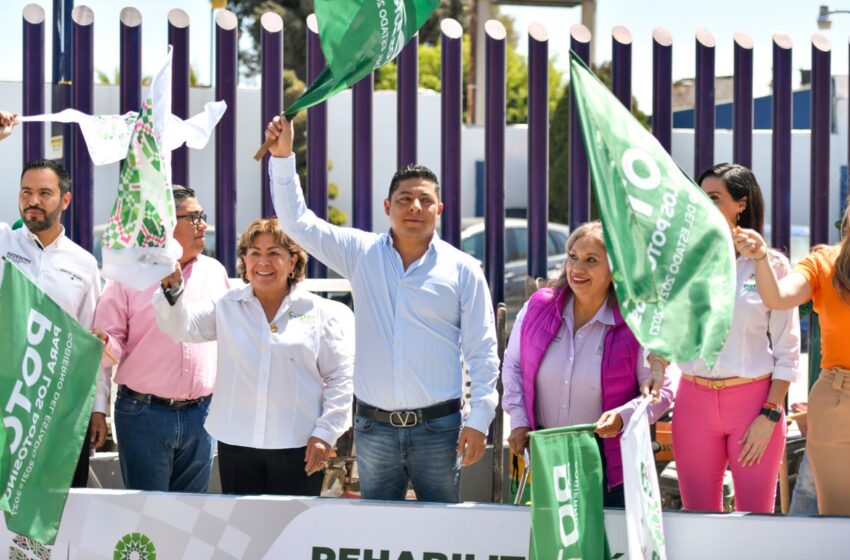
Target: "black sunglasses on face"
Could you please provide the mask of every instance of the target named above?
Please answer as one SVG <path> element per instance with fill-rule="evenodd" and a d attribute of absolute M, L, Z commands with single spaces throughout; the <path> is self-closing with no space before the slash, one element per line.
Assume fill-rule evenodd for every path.
<path fill-rule="evenodd" d="M 202 221 L 205 223 L 207 222 L 207 214 L 203 212 L 191 212 L 181 215 L 176 215 L 176 218 L 188 218 L 194 226 L 200 225 Z"/>

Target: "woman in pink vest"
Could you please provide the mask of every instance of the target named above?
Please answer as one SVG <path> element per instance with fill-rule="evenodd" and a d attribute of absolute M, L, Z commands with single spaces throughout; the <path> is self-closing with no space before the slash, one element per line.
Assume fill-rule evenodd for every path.
<path fill-rule="evenodd" d="M 528 444 L 528 432 L 537 429 L 594 423 L 601 442 L 605 488 L 603 502 L 606 507 L 624 507 L 622 464 L 619 441 L 619 435 L 642 397 L 641 386 L 648 385 L 654 374 L 659 383 L 664 371 L 652 374 L 646 364 L 643 350 L 624 321 L 615 298 L 601 222 L 595 221 L 583 225 L 573 231 L 567 242 L 567 262 L 560 278 L 549 287 L 537 291 L 518 314 L 505 354 L 502 374 L 504 387 L 503 407 L 510 414 L 512 431 L 508 440 L 512 451 L 519 456 Z M 652 422 L 669 408 L 672 398 L 669 382 L 665 380 L 648 412 Z"/>
<path fill-rule="evenodd" d="M 785 311 L 770 310 L 763 302 L 756 287 L 756 262 L 736 254 L 737 279 L 735 307 L 729 335 L 713 367 L 709 368 L 700 360 L 677 364 L 683 373 L 676 396 L 673 423 L 673 446 L 684 510 L 722 511 L 722 487 L 724 473 L 729 465 L 733 478 L 736 511 L 773 513 L 777 476 L 785 442 L 784 399 L 790 385 L 796 378 L 800 351 L 799 317 L 796 307 Z M 736 227 L 746 228 L 763 234 L 764 204 L 760 188 L 751 170 L 736 164 L 719 164 L 701 173 L 698 183 L 728 221 L 731 236 Z M 767 258 L 777 277 L 785 277 L 790 271 L 789 259 L 775 251 L 766 251 L 760 259 Z"/>

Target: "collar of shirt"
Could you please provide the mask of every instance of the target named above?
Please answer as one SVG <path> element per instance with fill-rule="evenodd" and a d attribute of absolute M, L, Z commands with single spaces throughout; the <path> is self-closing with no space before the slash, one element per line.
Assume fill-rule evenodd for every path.
<path fill-rule="evenodd" d="M 60 226 L 60 234 L 48 245 L 43 245 L 42 243 L 36 234 L 32 232 L 25 225 L 19 229 L 24 235 L 40 249 L 43 250 L 49 248 L 60 248 L 63 241 L 66 238 L 64 226 Z"/>
<path fill-rule="evenodd" d="M 592 318 L 585 326 L 598 322 L 602 323 L 609 326 L 614 326 L 616 323 L 612 306 L 612 299 L 608 297 Z M 564 307 L 562 314 L 563 319 L 568 322 L 571 330 L 574 323 L 574 311 L 575 295 L 571 294 L 568 303 Z"/>
<path fill-rule="evenodd" d="M 309 292 L 298 284 L 294 284 L 290 289 L 289 293 L 283 300 L 279 309 L 275 315 L 274 320 L 277 320 L 282 314 L 293 306 L 297 302 L 305 298 Z M 253 286 L 247 283 L 244 287 L 228 291 L 224 297 L 243 302 L 255 301 L 259 302 L 253 291 Z"/>

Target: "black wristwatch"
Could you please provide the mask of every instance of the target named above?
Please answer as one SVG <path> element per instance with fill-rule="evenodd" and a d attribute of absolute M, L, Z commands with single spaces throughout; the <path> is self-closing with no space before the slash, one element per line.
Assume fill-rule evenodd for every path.
<path fill-rule="evenodd" d="M 760 414 L 765 416 L 772 422 L 778 422 L 781 418 L 781 410 L 769 408 L 768 407 L 764 407 L 760 409 Z"/>
<path fill-rule="evenodd" d="M 170 306 L 174 306 L 179 298 L 183 294 L 184 285 L 182 281 L 178 284 L 174 285 L 161 284 L 161 288 L 166 299 Z"/>

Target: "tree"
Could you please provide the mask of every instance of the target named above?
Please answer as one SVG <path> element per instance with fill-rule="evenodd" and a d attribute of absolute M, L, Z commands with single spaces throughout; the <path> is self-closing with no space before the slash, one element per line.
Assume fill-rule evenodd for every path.
<path fill-rule="evenodd" d="M 569 136 L 570 120 L 569 100 L 570 85 L 566 84 L 554 108 L 550 113 L 549 166 L 549 219 L 554 222 L 569 223 L 569 150 L 570 140 Z M 610 88 L 612 83 L 611 76 L 612 67 L 611 62 L 606 62 L 593 69 L 597 76 Z M 649 129 L 649 117 L 639 109 L 636 98 L 632 97 L 631 109 L 633 114 L 645 127 Z M 595 197 L 591 196 L 591 216 L 596 216 L 595 203 Z"/>

